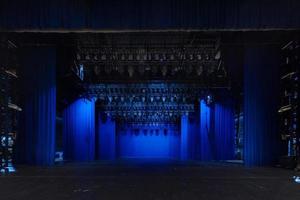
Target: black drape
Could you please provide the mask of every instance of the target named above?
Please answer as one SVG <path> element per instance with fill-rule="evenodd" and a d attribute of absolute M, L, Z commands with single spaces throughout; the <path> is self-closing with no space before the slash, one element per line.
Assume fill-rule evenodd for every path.
<path fill-rule="evenodd" d="M 278 0 L 276 1 L 268 0 L 182 0 L 103 0 L 99 1 L 95 0 L 53 0 L 49 1 L 33 0 L 16 1 L 2 0 L 0 3 L 0 28 L 3 29 L 58 29 L 121 29 L 125 30 L 132 29 L 233 29 L 256 29 L 279 28 L 300 28 L 300 0 Z"/>
<path fill-rule="evenodd" d="M 21 85 L 22 101 L 22 105 L 23 111 L 21 112 L 20 123 L 20 129 L 16 139 L 18 143 L 17 148 L 19 162 L 24 163 L 38 165 L 51 165 L 54 163 L 55 143 L 55 128 L 56 106 L 56 49 L 51 47 L 35 47 L 31 48 L 22 49 L 20 60 L 21 69 L 20 72 Z"/>
<path fill-rule="evenodd" d="M 244 154 L 245 164 L 248 166 L 259 166 L 271 164 L 276 160 L 278 154 L 277 153 L 278 148 L 279 134 L 277 130 L 277 117 L 278 101 L 279 97 L 278 88 L 279 76 L 278 78 L 279 58 L 279 47 L 275 45 L 262 45 L 256 44 L 254 45 L 249 45 L 245 47 L 244 72 Z"/>

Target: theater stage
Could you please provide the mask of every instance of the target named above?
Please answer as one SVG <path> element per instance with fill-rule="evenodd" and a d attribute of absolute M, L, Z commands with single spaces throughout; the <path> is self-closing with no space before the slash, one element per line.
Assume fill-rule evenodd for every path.
<path fill-rule="evenodd" d="M 148 160 L 121 160 L 112 162 L 107 161 L 84 163 L 66 163 L 62 165 L 49 168 L 19 166 L 17 173 L 0 177 L 0 181 L 1 185 L 0 189 L 1 199 L 9 200 L 18 199 L 42 200 L 63 199 L 70 199 L 74 200 L 81 199 L 120 199 L 124 200 L 129 199 L 157 199 L 187 199 L 191 200 L 196 199 L 203 199 L 207 200 L 216 199 L 242 199 L 246 200 L 263 199 L 283 199 L 294 200 L 299 199 L 300 193 L 300 185 L 294 182 L 293 177 L 297 173 L 290 170 L 275 168 L 246 168 L 242 165 L 217 162 L 211 162 L 207 163 L 199 162 L 188 162 L 182 163 L 178 161 Z"/>

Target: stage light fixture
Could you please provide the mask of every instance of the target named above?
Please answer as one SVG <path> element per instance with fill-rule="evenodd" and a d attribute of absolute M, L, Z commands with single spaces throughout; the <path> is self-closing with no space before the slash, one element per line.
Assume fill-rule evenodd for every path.
<path fill-rule="evenodd" d="M 202 58 L 201 54 L 198 54 L 197 57 L 198 60 L 201 60 Z"/>
<path fill-rule="evenodd" d="M 205 57 L 206 60 L 209 60 L 210 59 L 209 54 L 206 54 Z"/>
<path fill-rule="evenodd" d="M 221 54 L 220 50 L 218 51 L 217 52 L 215 56 L 215 60 L 219 60 L 221 58 Z"/>
<path fill-rule="evenodd" d="M 104 53 L 101 57 L 101 60 L 106 60 L 106 55 Z"/>
<path fill-rule="evenodd" d="M 205 101 L 207 105 L 211 105 L 213 102 L 213 98 L 212 94 L 208 94 L 206 97 Z"/>
<path fill-rule="evenodd" d="M 170 60 L 174 60 L 174 55 L 172 53 L 170 56 Z"/>

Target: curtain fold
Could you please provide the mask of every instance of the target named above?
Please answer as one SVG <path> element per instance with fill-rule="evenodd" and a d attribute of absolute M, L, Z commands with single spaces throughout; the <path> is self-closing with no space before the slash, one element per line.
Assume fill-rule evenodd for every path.
<path fill-rule="evenodd" d="M 188 128 L 189 123 L 188 122 L 188 115 L 184 114 L 181 117 L 181 125 L 180 123 L 181 131 L 180 148 L 180 159 L 183 160 L 187 160 L 189 157 L 189 144 L 188 142 L 190 134 Z"/>
<path fill-rule="evenodd" d="M 212 108 L 206 104 L 204 100 L 201 100 L 200 103 L 200 159 L 203 161 L 213 160 L 214 159 L 215 143 L 212 120 Z"/>
<path fill-rule="evenodd" d="M 279 54 L 280 48 L 275 45 L 257 45 L 249 46 L 251 45 L 245 47 L 244 72 L 244 158 L 246 166 L 260 166 L 272 164 L 276 160 L 278 153 L 278 143 L 280 138 L 278 133 L 277 124 L 277 114 L 279 94 L 279 88 L 278 84 L 279 80 L 279 75 L 278 71 L 279 67 L 279 60 L 280 56 Z"/>
<path fill-rule="evenodd" d="M 97 152 L 98 158 L 96 159 L 105 160 L 112 160 L 116 158 L 116 122 L 110 117 L 105 115 L 107 114 L 100 112 L 99 111 L 97 118 L 98 127 L 97 134 L 97 138 L 98 140 L 96 141 L 97 145 Z"/>
<path fill-rule="evenodd" d="M 215 136 L 216 150 L 215 159 L 218 160 L 230 160 L 234 159 L 234 112 L 232 103 L 228 102 L 217 102 L 214 106 L 214 128 Z"/>
<path fill-rule="evenodd" d="M 94 160 L 95 156 L 95 104 L 94 100 L 82 99 L 78 99 L 70 105 L 64 110 L 63 115 L 63 139 L 64 159 L 74 161 L 87 161 Z"/>
<path fill-rule="evenodd" d="M 55 130 L 56 108 L 56 49 L 51 47 L 34 47 L 22 49 L 20 59 L 21 68 L 20 69 L 20 86 L 22 94 L 22 104 L 23 110 L 20 117 L 20 128 L 17 140 L 17 154 L 18 162 L 36 165 L 51 165 L 54 163 L 55 143 Z"/>
<path fill-rule="evenodd" d="M 200 160 L 206 161 L 213 160 L 227 160 L 234 159 L 234 108 L 232 103 L 228 100 L 228 97 L 223 97 L 211 105 L 207 105 L 204 100 L 201 100 L 200 105 Z"/>

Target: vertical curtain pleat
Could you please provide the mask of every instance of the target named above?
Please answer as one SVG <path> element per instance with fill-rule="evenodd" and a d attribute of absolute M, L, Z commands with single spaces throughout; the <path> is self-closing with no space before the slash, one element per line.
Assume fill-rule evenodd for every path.
<path fill-rule="evenodd" d="M 110 117 L 105 115 L 107 114 L 100 112 L 99 111 L 97 118 L 98 128 L 97 132 L 98 136 L 98 141 L 96 141 L 97 145 L 97 152 L 98 158 L 96 159 L 107 160 L 112 160 L 116 158 L 116 122 Z"/>
<path fill-rule="evenodd" d="M 23 110 L 20 119 L 20 128 L 17 141 L 18 142 L 17 149 L 19 162 L 24 163 L 38 165 L 51 165 L 54 163 L 55 143 L 55 128 L 56 106 L 56 49 L 51 47 L 34 47 L 30 48 L 22 49 L 20 53 L 20 62 L 21 66 L 20 71 L 20 86 L 22 94 L 22 104 Z"/>
<path fill-rule="evenodd" d="M 63 145 L 65 160 L 78 161 L 85 161 L 94 160 L 95 156 L 95 104 L 94 100 L 82 99 L 78 99 L 70 105 L 64 110 L 63 115 L 63 135 L 64 145 Z"/>
<path fill-rule="evenodd" d="M 201 154 L 200 159 L 204 161 L 211 160 L 213 159 L 213 151 L 215 150 L 214 141 L 214 135 L 212 125 L 211 116 L 212 112 L 212 108 L 207 105 L 206 104 L 204 100 L 201 100 L 200 105 L 200 149 Z"/>
<path fill-rule="evenodd" d="M 220 100 L 211 105 L 207 105 L 204 100 L 201 100 L 200 105 L 200 159 L 204 161 L 215 160 L 227 160 L 234 159 L 234 115 L 233 104 L 223 100 L 228 97 L 224 97 L 224 99 Z"/>
<path fill-rule="evenodd" d="M 215 156 L 217 160 L 227 160 L 234 159 L 234 114 L 233 105 L 230 103 L 222 103 L 217 102 L 214 106 L 214 114 L 215 112 L 214 124 L 215 130 L 214 128 L 215 134 L 216 154 Z"/>
<path fill-rule="evenodd" d="M 189 148 L 188 143 L 189 134 L 188 129 L 188 116 L 184 114 L 184 115 L 181 116 L 181 132 L 180 149 L 180 155 L 181 160 L 187 160 L 189 155 L 188 152 Z"/>
<path fill-rule="evenodd" d="M 278 83 L 279 78 L 278 74 L 279 60 L 279 47 L 275 45 L 258 45 L 248 46 L 245 48 L 244 71 L 244 154 L 245 164 L 248 166 L 261 166 L 271 164 L 277 159 L 279 135 L 277 129 L 277 112 L 279 95 L 278 97 Z"/>

